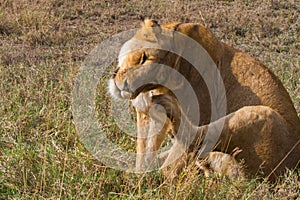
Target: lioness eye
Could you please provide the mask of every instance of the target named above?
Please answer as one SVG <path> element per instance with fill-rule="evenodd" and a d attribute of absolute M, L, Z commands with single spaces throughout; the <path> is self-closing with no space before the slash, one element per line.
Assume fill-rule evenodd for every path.
<path fill-rule="evenodd" d="M 146 62 L 147 58 L 146 54 L 144 53 L 143 53 L 140 59 L 140 64 L 144 64 Z"/>

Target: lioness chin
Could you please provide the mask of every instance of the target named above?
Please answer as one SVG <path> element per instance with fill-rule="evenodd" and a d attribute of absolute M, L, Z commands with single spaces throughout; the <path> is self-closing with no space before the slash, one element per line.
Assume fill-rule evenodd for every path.
<path fill-rule="evenodd" d="M 112 96 L 118 98 L 131 98 L 136 108 L 137 118 L 137 153 L 141 156 L 137 157 L 136 166 L 138 171 L 146 168 L 153 158 L 144 155 L 147 153 L 156 151 L 160 148 L 165 136 L 170 134 L 174 139 L 174 147 L 163 156 L 162 166 L 166 167 L 178 153 L 176 145 L 182 143 L 183 135 L 189 136 L 191 130 L 195 130 L 195 138 L 203 139 L 203 135 L 208 127 L 218 126 L 221 122 L 223 127 L 215 149 L 224 152 L 232 152 L 237 146 L 243 151 L 235 158 L 239 160 L 244 159 L 245 171 L 249 176 L 254 176 L 260 173 L 273 179 L 283 172 L 287 168 L 295 168 L 300 159 L 300 121 L 290 98 L 287 92 L 280 81 L 272 72 L 256 59 L 219 41 L 208 29 L 199 24 L 174 22 L 161 25 L 152 20 L 145 20 L 132 39 L 126 42 L 120 52 L 118 67 L 116 74 L 109 82 L 109 90 Z M 200 119 L 196 122 L 187 117 L 186 121 L 190 124 L 190 128 L 181 130 L 180 137 L 177 132 L 182 120 L 182 105 L 178 105 L 176 93 L 185 93 L 186 82 L 176 79 L 171 79 L 168 75 L 169 71 L 163 71 L 162 65 L 178 71 L 190 84 L 197 97 L 197 108 L 193 104 L 189 105 L 191 109 L 199 109 Z M 206 65 L 201 66 L 199 73 L 192 64 L 176 53 L 164 50 L 177 48 L 182 52 L 191 51 L 191 47 L 182 41 L 175 38 L 176 34 L 171 33 L 178 33 L 190 38 L 203 47 L 216 67 L 220 77 L 212 73 L 205 73 L 210 70 Z M 162 127 L 159 131 L 150 127 L 161 123 L 157 118 L 153 117 L 147 108 L 150 104 L 143 103 L 144 99 L 138 96 L 142 94 L 149 94 L 152 102 L 152 95 L 157 96 L 155 103 L 162 105 L 169 111 L 167 120 L 164 120 Z M 221 78 L 226 92 L 218 95 L 217 91 L 213 100 L 208 85 Z M 212 107 L 219 102 L 223 102 L 226 98 L 226 113 L 218 118 L 212 121 L 213 112 Z M 204 56 L 194 56 L 193 61 L 199 59 L 199 63 L 210 63 L 210 59 L 206 61 Z M 197 150 L 197 145 L 186 149 L 187 152 Z M 150 47 L 143 47 L 144 42 L 151 43 Z M 203 78 L 204 73 L 212 75 L 207 79 Z M 141 83 L 146 83 L 141 87 L 136 87 Z M 151 134 L 151 129 L 157 132 Z M 164 86 L 168 85 L 171 89 Z"/>

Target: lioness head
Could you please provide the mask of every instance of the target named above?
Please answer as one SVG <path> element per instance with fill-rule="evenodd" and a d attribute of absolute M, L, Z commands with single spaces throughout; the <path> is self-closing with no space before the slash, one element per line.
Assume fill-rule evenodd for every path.
<path fill-rule="evenodd" d="M 116 98 L 134 98 L 142 91 L 158 88 L 161 85 L 168 85 L 174 87 L 179 84 L 180 79 L 170 76 L 172 73 L 171 68 L 165 66 L 173 66 L 175 61 L 175 55 L 170 52 L 172 48 L 172 36 L 163 29 L 160 26 L 156 21 L 147 19 L 142 23 L 142 27 L 136 32 L 135 36 L 124 44 L 121 49 L 118 59 L 118 66 L 113 78 L 109 80 L 108 86 L 111 95 Z"/>

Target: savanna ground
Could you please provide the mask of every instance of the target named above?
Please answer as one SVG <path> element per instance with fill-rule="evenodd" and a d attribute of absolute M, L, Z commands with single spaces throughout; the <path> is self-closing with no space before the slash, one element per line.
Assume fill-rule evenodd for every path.
<path fill-rule="evenodd" d="M 289 171 L 274 185 L 256 180 L 249 180 L 245 182 L 234 182 L 221 178 L 216 178 L 208 181 L 192 167 L 186 169 L 173 184 L 165 183 L 159 171 L 141 175 L 132 174 L 108 168 L 89 154 L 78 138 L 72 117 L 72 93 L 75 77 L 85 57 L 97 44 L 115 34 L 138 26 L 142 17 L 150 17 L 162 23 L 170 21 L 196 22 L 206 25 L 223 41 L 247 52 L 259 59 L 279 77 L 288 91 L 299 115 L 300 113 L 300 71 L 299 62 L 300 4 L 298 0 L 288 0 L 284 1 L 270 0 L 176 1 L 116 1 L 30 0 L 0 0 L 0 171 L 0 199 L 151 199 L 300 199 L 300 180 L 295 172 Z M 109 97 L 106 93 L 105 80 L 100 80 L 97 101 L 98 108 L 104 112 L 99 112 L 100 121 L 106 120 L 108 125 L 107 133 L 110 139 L 126 149 L 134 150 L 134 140 L 123 134 L 113 124 L 113 120 L 109 115 Z"/>

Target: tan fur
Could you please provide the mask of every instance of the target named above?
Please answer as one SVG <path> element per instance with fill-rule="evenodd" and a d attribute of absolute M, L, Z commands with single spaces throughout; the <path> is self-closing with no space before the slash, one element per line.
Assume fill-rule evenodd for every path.
<path fill-rule="evenodd" d="M 217 149 L 223 152 L 230 152 L 238 146 L 243 151 L 237 156 L 237 160 L 244 159 L 247 173 L 253 176 L 261 172 L 267 177 L 271 172 L 274 178 L 283 171 L 286 167 L 291 168 L 295 167 L 300 159 L 300 145 L 296 145 L 300 138 L 300 121 L 290 98 L 280 81 L 274 74 L 256 59 L 219 41 L 208 29 L 198 24 L 173 22 L 165 25 L 159 25 L 154 21 L 146 20 L 134 38 L 154 43 L 164 41 L 164 37 L 171 37 L 164 34 L 164 29 L 176 30 L 192 38 L 204 47 L 216 64 L 220 72 L 225 86 L 227 102 L 227 116 L 225 116 L 225 126 L 222 132 Z M 134 98 L 139 94 L 151 91 L 160 91 L 155 94 L 166 94 L 174 98 L 171 92 L 159 86 L 144 89 L 135 94 L 131 87 L 137 79 L 145 77 L 148 73 L 141 63 L 141 59 L 146 55 L 145 64 L 162 63 L 178 70 L 187 77 L 198 97 L 201 119 L 197 125 L 190 124 L 191 127 L 199 129 L 199 132 L 204 133 L 211 116 L 209 93 L 203 80 L 192 76 L 197 73 L 190 64 L 173 54 L 169 54 L 158 49 L 140 49 L 139 51 L 129 52 L 122 60 L 115 78 L 110 83 L 110 91 L 114 92 L 113 96 L 121 96 L 115 93 L 127 93 Z M 170 122 L 175 130 L 180 122 L 180 106 L 175 103 L 175 106 L 156 100 L 162 105 L 172 107 L 176 111 L 169 114 L 173 120 L 166 121 L 164 127 L 151 142 L 156 144 L 146 151 L 156 151 L 160 146 L 166 133 L 170 131 Z M 149 134 L 149 125 L 151 121 L 156 121 L 147 112 L 137 109 L 137 119 L 138 135 Z M 148 141 L 144 140 L 137 143 L 137 153 L 145 152 L 145 145 Z M 137 162 L 137 166 L 143 165 L 141 159 Z M 152 29 L 152 27 L 159 27 L 159 29 Z M 162 42 L 161 45 L 169 45 Z M 216 120 L 215 124 L 220 123 Z"/>
<path fill-rule="evenodd" d="M 225 154 L 227 153 L 212 151 L 214 152 L 209 152 L 205 159 L 201 161 L 197 160 L 196 159 L 196 164 L 203 172 L 206 177 L 210 177 L 212 173 L 213 174 L 217 174 L 219 176 L 224 176 L 224 175 L 233 180 L 244 180 L 245 176 L 243 170 L 243 164 L 238 162 L 235 157 L 237 154 L 236 152 L 241 152 L 236 149 L 234 150 L 235 152 L 231 154 Z"/>

